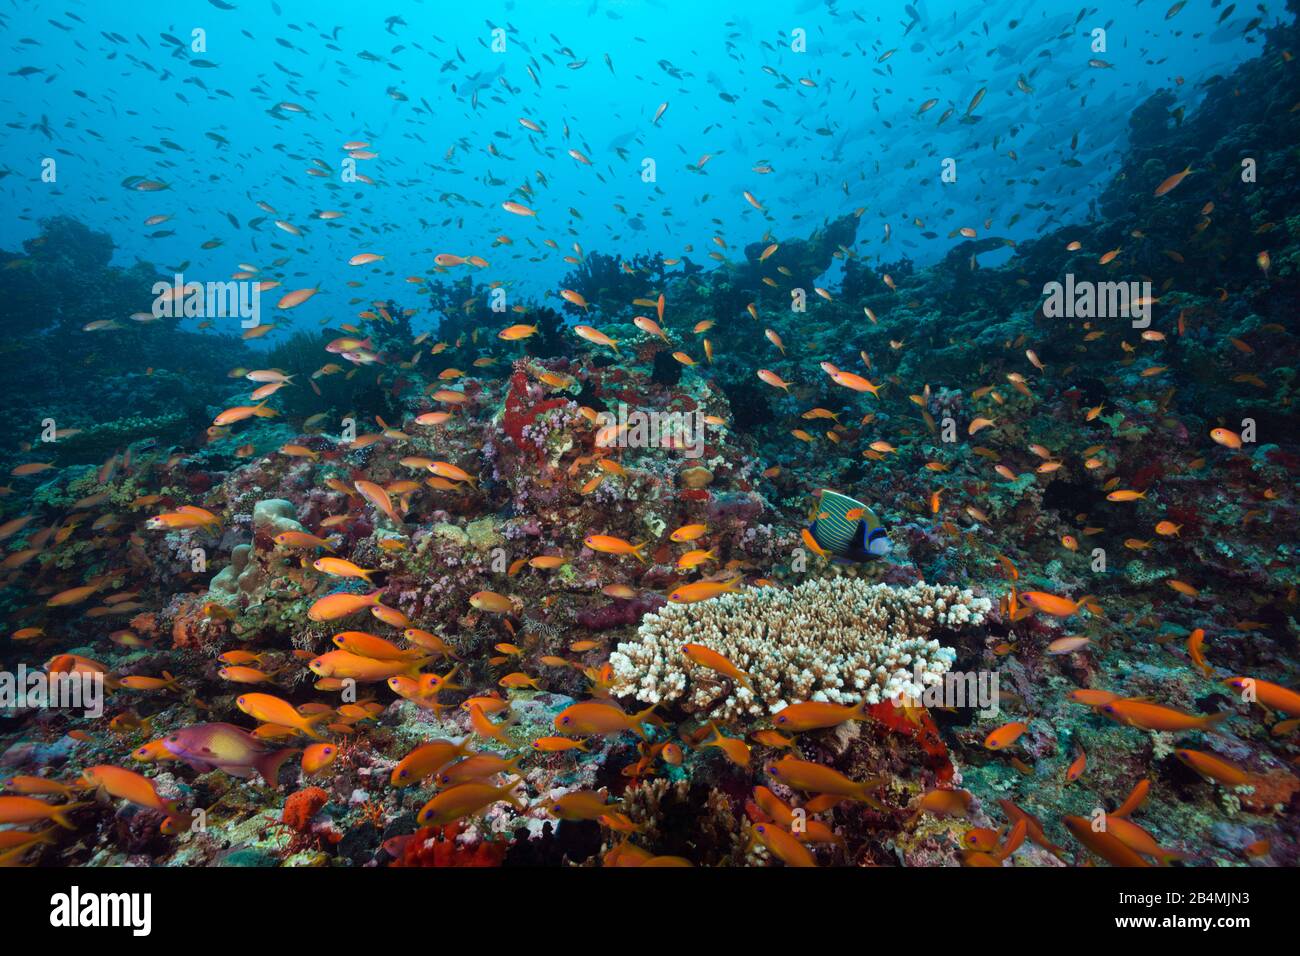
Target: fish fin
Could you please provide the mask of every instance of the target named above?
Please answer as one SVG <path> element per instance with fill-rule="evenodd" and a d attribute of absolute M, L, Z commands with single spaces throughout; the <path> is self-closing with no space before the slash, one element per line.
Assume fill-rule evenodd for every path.
<path fill-rule="evenodd" d="M 322 721 L 333 718 L 334 711 L 326 711 L 321 713 L 308 716 L 302 718 L 302 725 L 299 729 L 305 734 L 313 739 L 323 741 L 327 739 L 317 730 L 316 725 Z"/>
<path fill-rule="evenodd" d="M 50 819 L 59 825 L 67 829 L 76 829 L 76 825 L 71 822 L 66 818 L 66 814 L 74 810 L 91 805 L 85 802 L 63 804 L 50 812 Z"/>
<path fill-rule="evenodd" d="M 649 740 L 642 726 L 643 722 L 649 721 L 658 704 L 653 704 L 644 710 L 633 714 L 630 721 L 631 726 L 630 729 L 644 740 Z"/>
<path fill-rule="evenodd" d="M 646 557 L 641 553 L 648 543 L 648 540 L 632 546 L 632 552 L 636 558 L 644 564 L 648 564 Z"/>
<path fill-rule="evenodd" d="M 419 669 L 437 658 L 433 655 L 429 655 L 407 661 L 409 665 L 402 673 L 406 676 L 417 679 L 421 676 Z M 449 686 L 440 684 L 438 690 L 449 689 Z"/>
<path fill-rule="evenodd" d="M 278 778 L 279 770 L 286 759 L 300 752 L 298 748 L 285 748 L 261 756 L 254 762 L 254 766 L 267 785 L 275 789 L 279 789 Z"/>
<path fill-rule="evenodd" d="M 1202 726 L 1207 728 L 1212 727 L 1225 720 L 1230 716 L 1234 716 L 1234 712 L 1230 711 L 1221 711 L 1207 716 L 1203 719 Z"/>
<path fill-rule="evenodd" d="M 384 569 L 370 569 L 363 574 L 363 578 L 372 586 L 380 590 L 384 589 L 388 580 L 389 572 Z"/>
<path fill-rule="evenodd" d="M 864 803 L 879 811 L 887 811 L 887 808 L 871 795 L 871 791 L 875 790 L 882 786 L 884 781 L 878 778 L 871 778 L 860 783 L 858 789 L 853 798 L 859 802 Z"/>

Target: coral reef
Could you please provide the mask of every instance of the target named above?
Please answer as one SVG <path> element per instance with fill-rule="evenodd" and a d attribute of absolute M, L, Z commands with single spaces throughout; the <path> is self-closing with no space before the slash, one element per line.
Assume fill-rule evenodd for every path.
<path fill-rule="evenodd" d="M 748 193 L 753 229 L 701 253 L 625 255 L 499 233 L 492 253 L 564 257 L 562 288 L 528 298 L 476 256 L 437 251 L 429 273 L 402 279 L 389 264 L 351 273 L 357 316 L 286 314 L 277 345 L 140 314 L 140 292 L 169 270 L 112 264 L 113 240 L 65 216 L 47 219 L 21 252 L 0 254 L 9 377 L 1 397 L 0 497 L 0 668 L 103 682 L 103 715 L 18 701 L 0 723 L 0 767 L 42 801 L 13 827 L 15 863 L 88 866 L 1081 866 L 1097 855 L 1070 825 L 1101 810 L 1137 826 L 1149 861 L 1211 867 L 1300 865 L 1298 624 L 1300 185 L 1242 188 L 1241 157 L 1274 171 L 1291 168 L 1300 132 L 1295 23 L 1261 34 L 1262 53 L 1219 81 L 1152 94 L 1133 115 L 1120 165 L 1085 221 L 1050 220 L 1036 238 L 1006 240 L 1014 223 L 955 225 L 946 257 L 927 265 L 889 215 L 863 209 L 784 224 Z M 893 549 L 883 560 L 836 561 L 811 532 L 828 488 L 868 503 Z M 1081 282 L 1152 282 L 1153 321 L 1047 314 L 1043 289 L 1068 275 Z M 177 734 L 213 722 L 237 728 L 219 765 L 175 752 Z M 542 175 L 508 199 L 529 227 Z M 287 258 L 257 273 L 278 284 L 295 276 Z M 67 826 L 42 828 L 66 801 Z M 875 216 L 887 239 L 865 238 Z"/>

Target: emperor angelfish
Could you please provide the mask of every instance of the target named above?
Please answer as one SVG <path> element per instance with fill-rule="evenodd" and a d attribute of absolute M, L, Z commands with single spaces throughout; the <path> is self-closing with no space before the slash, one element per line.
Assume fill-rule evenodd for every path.
<path fill-rule="evenodd" d="M 876 515 L 863 503 L 825 488 L 821 493 L 819 504 L 814 513 L 815 519 L 807 529 L 818 546 L 837 559 L 849 562 L 865 562 L 879 559 L 891 553 L 891 541 Z"/>

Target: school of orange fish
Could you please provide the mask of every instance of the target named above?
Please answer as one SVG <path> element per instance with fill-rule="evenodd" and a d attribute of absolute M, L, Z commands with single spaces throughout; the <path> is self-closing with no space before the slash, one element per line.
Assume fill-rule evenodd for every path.
<path fill-rule="evenodd" d="M 871 346 L 811 331 L 781 310 L 800 278 L 798 229 L 770 224 L 743 255 L 759 281 L 726 317 L 698 303 L 708 279 L 617 264 L 641 292 L 618 300 L 599 287 L 554 289 L 567 314 L 563 355 L 537 358 L 527 351 L 544 330 L 531 303 L 498 315 L 483 305 L 502 280 L 445 307 L 479 323 L 467 334 L 407 333 L 422 310 L 400 307 L 377 245 L 356 250 L 345 266 L 371 268 L 356 320 L 333 326 L 317 368 L 240 367 L 229 372 L 248 394 L 214 416 L 196 449 L 128 448 L 87 469 L 26 443 L 0 500 L 3 586 L 27 597 L 8 617 L 6 661 L 103 682 L 108 713 L 97 721 L 54 712 L 27 721 L 8 743 L 71 741 L 72 756 L 3 776 L 0 865 L 81 861 L 125 805 L 168 841 L 200 841 L 219 810 L 182 797 L 204 773 L 227 774 L 296 821 L 294 849 L 330 850 L 341 834 L 290 814 L 302 795 L 382 760 L 363 808 L 335 810 L 383 830 L 413 812 L 413 827 L 382 844 L 396 861 L 478 820 L 480 843 L 527 841 L 514 824 L 596 825 L 604 866 L 694 866 L 703 860 L 660 850 L 633 792 L 654 780 L 708 779 L 733 794 L 740 859 L 799 867 L 879 861 L 880 840 L 950 839 L 966 867 L 1054 863 L 1148 866 L 1198 857 L 1169 847 L 1133 818 L 1161 788 L 1159 762 L 1172 754 L 1204 787 L 1202 807 L 1240 801 L 1275 835 L 1242 846 L 1240 861 L 1295 860 L 1294 823 L 1300 754 L 1300 693 L 1286 674 L 1295 648 L 1252 654 L 1248 641 L 1296 627 L 1295 541 L 1282 543 L 1259 581 L 1208 580 L 1187 557 L 1216 540 L 1183 489 L 1215 486 L 1244 503 L 1235 534 L 1261 543 L 1296 531 L 1292 435 L 1260 438 L 1227 416 L 1193 433 L 1172 415 L 1185 342 L 1209 353 L 1204 374 L 1261 393 L 1292 419 L 1294 328 L 1273 319 L 1226 331 L 1215 308 L 1235 296 L 1295 296 L 1292 227 L 1255 223 L 1251 273 L 1222 279 L 1218 297 L 1196 299 L 1154 264 L 1212 264 L 1198 237 L 1211 233 L 1226 181 L 1221 171 L 1182 162 L 1144 170 L 1141 206 L 1123 233 L 1073 226 L 1037 241 L 1059 267 L 1155 279 L 1157 321 L 1143 332 L 1081 319 L 967 347 L 964 373 L 931 380 L 910 354 L 955 343 L 907 340 L 928 281 L 948 269 L 976 275 L 978 250 L 916 273 L 881 271 L 863 296 L 812 285 L 824 322 L 850 323 Z M 750 588 L 787 587 L 793 552 L 812 552 L 808 575 L 842 572 L 804 526 L 817 490 L 844 479 L 846 492 L 882 506 L 919 561 L 946 568 L 997 599 L 997 618 L 976 659 L 1041 679 L 1004 697 L 1015 718 L 967 726 L 952 709 L 898 701 L 896 721 L 872 706 L 798 700 L 762 719 L 726 722 L 614 699 L 609 652 L 636 620 L 603 630 L 544 636 L 533 612 L 589 611 L 656 597 L 691 605 Z M 738 519 L 711 517 L 709 493 L 678 479 L 671 448 L 628 450 L 602 415 L 615 395 L 687 395 L 702 409 L 709 451 L 754 457 L 743 491 L 762 490 L 780 548 L 764 555 L 737 545 Z M 411 613 L 428 595 L 406 593 L 434 525 L 508 516 L 489 442 L 510 447 L 564 506 L 509 505 L 543 523 L 449 613 Z M 1044 726 L 1063 703 L 1088 715 L 1094 741 L 1142 731 L 1152 743 L 1148 769 L 1112 808 L 1077 801 L 1040 814 L 960 785 L 964 764 L 1050 778 L 1059 792 L 1084 789 L 1107 753 L 1043 751 Z M 1198 681 L 1198 707 L 1120 688 L 1127 676 L 1100 660 L 1136 650 L 1122 632 L 1155 632 L 1158 660 Z M 1019 521 L 1009 488 L 1035 502 L 1064 481 L 1088 485 L 1106 504 L 1064 526 Z M 346 438 L 320 384 L 334 378 L 401 397 L 400 420 L 369 412 Z M 1122 544 L 1110 562 L 1150 557 L 1165 569 L 1138 584 L 1049 589 L 1051 580 L 1086 580 L 1096 540 Z M 541 406 L 571 410 L 573 445 L 530 463 L 510 417 L 535 422 Z M 870 751 L 909 754 L 915 773 L 866 773 L 838 762 L 832 742 L 862 734 L 877 728 Z M 427 273 L 405 277 L 408 294 L 436 298 L 441 280 L 491 269 L 484 256 L 437 252 Z M 600 495 L 659 482 L 668 488 L 676 523 L 644 536 L 635 499 Z M 1231 638 L 1183 623 L 1236 599 L 1235 587 L 1256 597 L 1272 623 L 1235 617 Z M 742 436 L 720 378 L 757 388 L 774 421 Z M 750 674 L 703 642 L 682 644 L 680 654 L 711 680 L 749 686 Z M 252 529 L 253 590 L 223 600 L 211 585 Z M 216 485 L 196 492 L 184 476 L 205 446 L 235 448 Z M 278 531 L 255 525 L 254 502 L 312 496 Z M 1101 360 L 1116 368 L 1104 398 L 1089 406 L 1073 381 Z M 564 697 L 546 733 L 521 737 L 519 708 Z M 504 221 L 539 220 L 527 181 L 499 203 Z M 296 609 L 264 634 L 240 629 L 256 603 Z M 1146 473 L 1127 426 L 1141 416 L 1154 458 L 1177 465 Z M 289 277 L 243 261 L 232 275 L 269 293 Z M 393 753 L 395 725 L 458 727 Z M 320 292 L 322 283 L 276 293 L 286 323 Z M 162 575 L 159 555 L 202 551 L 202 569 Z M 312 391 L 320 410 L 301 416 L 277 408 L 288 393 Z M 1169 235 L 1174 218 L 1189 248 L 1150 250 L 1147 232 Z M 351 160 L 375 161 L 378 146 L 367 137 L 337 144 Z M 1213 739 L 1238 727 L 1253 742 L 1234 760 Z M 662 386 L 652 376 L 661 352 L 691 384 Z M 301 239 L 292 214 L 258 200 L 278 231 Z M 596 785 L 566 786 L 586 761 L 609 762 Z M 725 270 L 733 248 L 718 234 L 709 256 Z M 522 115 L 517 123 L 535 139 L 548 137 L 548 124 Z M 127 188 L 165 197 L 165 183 L 138 177 Z M 344 199 L 311 217 L 326 223 L 352 211 Z M 83 331 L 109 336 L 130 327 L 102 318 Z M 825 252 L 839 266 L 862 258 L 842 244 Z M 280 485 L 240 487 L 241 467 Z M 1268 63 L 1289 70 L 1291 54 L 1268 47 Z M 573 162 L 590 167 L 590 148 L 564 147 Z M 983 271 L 1029 286 L 1014 266 Z M 950 234 L 969 243 L 981 232 L 963 221 Z M 923 769 L 918 740 L 947 771 Z M 249 342 L 280 328 L 264 323 L 241 334 Z M 309 116 L 307 107 L 280 101 L 280 115 Z M 696 250 L 689 244 L 662 267 L 678 268 Z M 941 438 L 951 417 L 962 422 L 956 439 Z M 1287 249 L 1285 272 L 1264 245 Z M 733 198 L 766 213 L 751 190 Z M 1036 426 L 1059 417 L 1058 440 Z M 859 572 L 889 576 L 889 560 Z M 574 241 L 569 265 L 588 257 Z"/>

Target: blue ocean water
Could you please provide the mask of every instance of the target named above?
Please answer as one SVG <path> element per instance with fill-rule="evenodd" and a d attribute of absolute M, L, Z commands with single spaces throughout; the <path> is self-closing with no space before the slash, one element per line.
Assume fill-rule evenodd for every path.
<path fill-rule="evenodd" d="M 393 279 L 429 274 L 435 255 L 481 256 L 489 265 L 475 276 L 533 300 L 554 296 L 574 260 L 593 250 L 625 258 L 652 252 L 709 264 L 767 236 L 805 235 L 826 219 L 865 209 L 854 252 L 874 262 L 935 262 L 963 228 L 1016 240 L 1085 216 L 1125 150 L 1130 112 L 1155 89 L 1176 84 L 1191 90 L 1257 51 L 1266 5 L 1029 2 L 880 4 L 765 2 L 744 11 L 735 3 L 619 2 L 396 3 L 187 0 L 164 4 L 14 2 L 2 16 L 9 68 L 0 77 L 6 119 L 0 245 L 10 249 L 37 234 L 40 218 L 66 214 L 114 237 L 118 265 L 145 260 L 167 277 L 181 265 L 187 280 L 220 281 L 250 264 L 288 289 L 320 286 L 311 306 L 278 317 L 281 328 L 350 319 L 358 296 L 389 295 Z M 368 143 L 354 168 L 373 182 L 344 181 L 345 143 Z M 368 252 L 384 259 L 349 269 L 348 259 Z M 514 216 L 501 207 L 512 200 L 537 215 Z M 134 188 L 141 179 L 166 186 L 154 192 Z"/>

